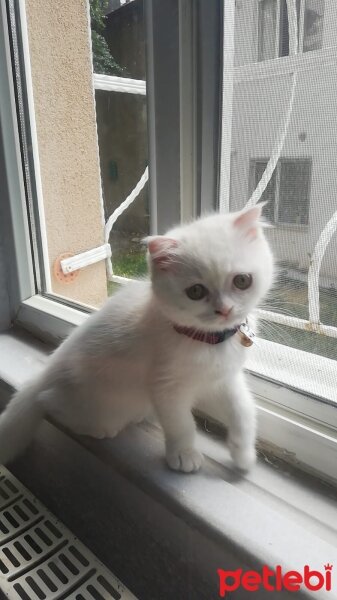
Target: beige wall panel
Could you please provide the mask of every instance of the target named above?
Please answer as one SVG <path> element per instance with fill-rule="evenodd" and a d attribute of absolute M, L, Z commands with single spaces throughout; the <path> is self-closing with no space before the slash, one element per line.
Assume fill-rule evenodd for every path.
<path fill-rule="evenodd" d="M 55 259 L 64 252 L 79 253 L 103 244 L 103 217 L 102 213 L 95 109 L 92 78 L 91 54 L 88 19 L 88 8 L 86 0 L 59 1 L 47 0 L 26 0 L 27 19 L 39 154 L 50 263 L 51 269 Z M 83 303 L 96 306 L 102 304 L 107 294 L 105 263 L 101 262 L 82 270 L 74 282 L 67 285 L 57 282 L 52 274 L 52 291 Z"/>

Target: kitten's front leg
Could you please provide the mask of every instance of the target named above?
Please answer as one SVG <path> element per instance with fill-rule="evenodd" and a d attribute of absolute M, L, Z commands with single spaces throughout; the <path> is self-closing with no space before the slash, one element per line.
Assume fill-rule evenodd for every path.
<path fill-rule="evenodd" d="M 255 447 L 256 437 L 256 413 L 254 399 L 246 384 L 243 373 L 239 372 L 230 382 L 226 382 L 224 392 L 225 400 L 228 404 L 228 446 L 235 466 L 241 470 L 247 471 L 256 463 L 256 451 Z"/>
<path fill-rule="evenodd" d="M 168 464 L 171 469 L 188 473 L 196 472 L 201 466 L 203 459 L 202 454 L 194 448 L 196 426 L 191 411 L 192 402 L 189 402 L 186 395 L 171 389 L 170 391 L 156 390 L 154 394 L 154 405 L 161 425 L 164 431 L 166 447 L 166 459 Z"/>

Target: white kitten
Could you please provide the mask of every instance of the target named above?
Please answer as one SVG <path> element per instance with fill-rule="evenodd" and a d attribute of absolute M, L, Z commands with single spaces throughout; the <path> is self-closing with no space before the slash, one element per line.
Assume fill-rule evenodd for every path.
<path fill-rule="evenodd" d="M 165 235 L 147 238 L 151 280 L 130 283 L 113 296 L 102 309 L 95 313 L 64 342 L 51 357 L 45 370 L 39 378 L 14 396 L 0 419 L 0 463 L 9 461 L 28 444 L 40 420 L 47 415 L 76 433 L 102 438 L 114 436 L 129 423 L 141 420 L 154 408 L 165 433 L 167 462 L 171 468 L 188 472 L 196 471 L 201 466 L 202 456 L 194 447 L 195 425 L 191 409 L 207 398 L 218 397 L 229 412 L 229 446 L 235 466 L 246 470 L 255 462 L 255 419 L 254 402 L 245 382 L 242 368 L 248 349 L 241 344 L 236 328 L 246 320 L 270 287 L 273 273 L 272 255 L 264 236 L 260 220 L 261 205 L 248 210 L 226 215 L 212 215 L 173 229 Z"/>

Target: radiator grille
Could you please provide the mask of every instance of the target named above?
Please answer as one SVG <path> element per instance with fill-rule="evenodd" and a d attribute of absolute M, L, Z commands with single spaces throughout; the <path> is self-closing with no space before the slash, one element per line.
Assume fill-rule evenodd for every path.
<path fill-rule="evenodd" d="M 136 600 L 129 590 L 58 520 L 4 467 L 0 467 L 0 588 L 10 600 L 53 600 L 60 599 L 83 600 Z"/>

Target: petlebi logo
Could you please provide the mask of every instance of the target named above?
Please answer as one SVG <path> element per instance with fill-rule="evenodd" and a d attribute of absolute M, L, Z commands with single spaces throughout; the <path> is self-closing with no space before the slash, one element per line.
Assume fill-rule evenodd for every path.
<path fill-rule="evenodd" d="M 322 571 L 312 569 L 309 565 L 305 565 L 302 572 L 296 570 L 284 571 L 279 564 L 273 570 L 264 564 L 260 571 L 238 569 L 233 571 L 227 571 L 223 569 L 218 569 L 219 583 L 219 594 L 220 598 L 225 598 L 227 593 L 232 592 L 241 588 L 253 592 L 262 589 L 269 591 L 281 591 L 286 590 L 291 592 L 295 592 L 305 588 L 313 592 L 321 590 L 331 591 L 332 587 L 332 574 L 333 564 L 326 563 Z"/>

